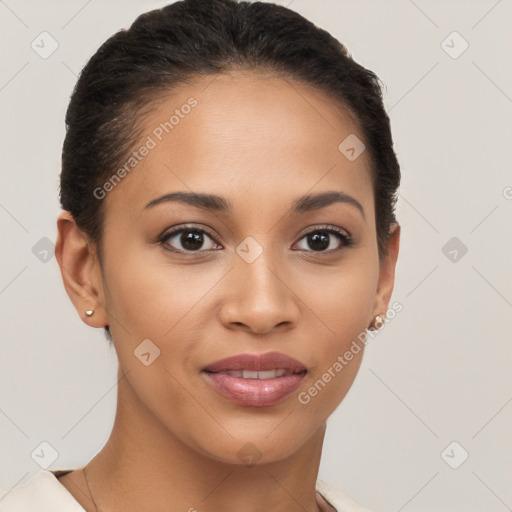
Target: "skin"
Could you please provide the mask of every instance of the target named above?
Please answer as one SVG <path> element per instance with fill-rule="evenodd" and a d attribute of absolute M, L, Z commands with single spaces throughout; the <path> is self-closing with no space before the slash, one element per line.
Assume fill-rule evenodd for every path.
<path fill-rule="evenodd" d="M 106 445 L 85 467 L 97 508 L 112 511 L 150 510 L 159 511 L 196 509 L 201 512 L 227 510 L 262 511 L 323 510 L 327 509 L 314 493 L 327 420 L 351 387 L 361 363 L 362 351 L 305 406 L 296 397 L 318 380 L 374 318 L 388 309 L 399 246 L 399 225 L 394 225 L 387 258 L 378 260 L 374 203 L 367 151 L 351 163 L 337 147 L 350 134 L 362 135 L 345 111 L 321 91 L 278 77 L 240 71 L 202 79 L 173 91 L 145 121 L 146 136 L 192 95 L 199 103 L 105 198 L 104 257 L 101 267 L 94 247 L 66 211 L 59 216 L 56 252 L 65 288 L 83 321 L 96 329 L 109 324 L 119 361 L 118 403 L 114 427 Z M 224 398 L 209 385 L 200 370 L 218 359 L 246 352 L 256 354 L 270 351 L 282 352 L 301 361 L 309 370 L 300 389 L 278 404 L 265 407 L 240 406 Z M 190 223 L 215 235 L 203 237 L 202 253 L 175 254 L 153 240 L 172 227 Z M 219 194 L 234 205 L 231 214 L 205 211 L 189 205 L 168 202 L 145 210 L 147 202 L 173 191 Z M 364 216 L 352 204 L 338 203 L 302 214 L 291 214 L 292 201 L 305 194 L 340 190 L 356 199 L 364 209 Z M 330 252 L 314 250 L 305 235 L 324 225 L 342 228 L 354 238 L 354 246 L 347 247 L 334 235 L 330 235 Z M 94 511 L 81 468 L 60 479 L 86 510 Z M 256 239 L 264 251 L 253 263 L 247 263 L 235 250 L 248 235 Z M 134 349 L 147 337 L 162 351 L 148 367 L 134 356 Z M 262 455 L 257 464 L 247 467 L 237 453 L 250 441 Z M 178 235 L 167 241 L 167 248 L 183 249 Z M 84 311 L 95 307 L 94 316 L 86 317 Z"/>

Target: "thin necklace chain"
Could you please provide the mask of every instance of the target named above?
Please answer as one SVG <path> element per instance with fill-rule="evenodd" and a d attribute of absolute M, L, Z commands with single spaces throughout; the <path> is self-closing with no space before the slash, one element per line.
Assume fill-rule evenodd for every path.
<path fill-rule="evenodd" d="M 90 488 L 86 473 L 85 466 L 83 469 L 83 473 L 85 478 L 87 487 L 93 503 L 97 512 L 99 512 L 98 506 L 96 504 L 92 493 Z"/>

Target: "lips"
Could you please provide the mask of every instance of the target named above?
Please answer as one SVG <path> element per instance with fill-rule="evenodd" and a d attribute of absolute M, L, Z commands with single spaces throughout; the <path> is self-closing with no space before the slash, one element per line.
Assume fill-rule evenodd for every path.
<path fill-rule="evenodd" d="M 287 374 L 299 373 L 303 372 L 307 369 L 302 363 L 297 360 L 278 352 L 269 352 L 267 353 L 255 355 L 251 354 L 242 354 L 223 359 L 213 363 L 204 368 L 204 371 L 214 373 L 234 371 L 241 371 L 264 372 L 274 370 L 284 369 Z"/>
<path fill-rule="evenodd" d="M 205 367 L 202 372 L 208 383 L 212 385 L 214 389 L 226 398 L 240 405 L 261 407 L 275 404 L 282 400 L 298 388 L 302 383 L 307 371 L 306 367 L 299 361 L 283 354 L 275 352 L 271 352 L 257 355 L 247 354 L 242 354 L 220 360 Z"/>

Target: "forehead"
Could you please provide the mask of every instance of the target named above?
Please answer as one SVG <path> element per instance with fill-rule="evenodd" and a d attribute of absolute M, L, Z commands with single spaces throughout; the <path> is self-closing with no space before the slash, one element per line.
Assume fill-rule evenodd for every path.
<path fill-rule="evenodd" d="M 130 216 L 137 215 L 151 199 L 174 190 L 215 193 L 228 198 L 236 207 L 237 202 L 264 201 L 278 201 L 290 203 L 289 196 L 300 196 L 314 188 L 313 192 L 336 188 L 355 196 L 370 207 L 372 196 L 368 151 L 351 161 L 339 149 L 340 144 L 349 137 L 363 138 L 358 128 L 342 106 L 330 96 L 313 87 L 285 78 L 248 71 L 204 77 L 179 87 L 160 99 L 151 113 L 143 119 L 143 134 L 128 165 L 122 181 L 107 195 L 107 210 Z"/>

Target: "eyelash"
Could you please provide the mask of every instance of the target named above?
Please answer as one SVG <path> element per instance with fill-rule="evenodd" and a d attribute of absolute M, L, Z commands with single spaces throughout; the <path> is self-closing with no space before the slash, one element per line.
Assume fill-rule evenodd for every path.
<path fill-rule="evenodd" d="M 306 252 L 322 255 L 323 254 L 332 254 L 348 248 L 354 245 L 354 239 L 344 231 L 338 228 L 326 225 L 316 227 L 310 231 L 302 235 L 299 241 L 314 233 L 321 232 L 335 235 L 342 243 L 342 246 L 336 249 L 317 251 L 310 250 Z M 196 253 L 200 254 L 206 251 L 216 250 L 218 249 L 190 251 L 185 251 L 168 247 L 166 243 L 169 239 L 178 234 L 184 232 L 195 232 L 205 234 L 207 235 L 218 245 L 213 235 L 204 229 L 186 225 L 158 237 L 155 241 L 166 249 L 174 253 L 190 255 Z"/>

